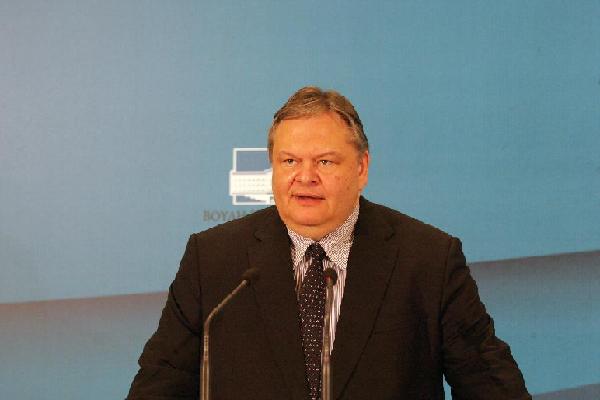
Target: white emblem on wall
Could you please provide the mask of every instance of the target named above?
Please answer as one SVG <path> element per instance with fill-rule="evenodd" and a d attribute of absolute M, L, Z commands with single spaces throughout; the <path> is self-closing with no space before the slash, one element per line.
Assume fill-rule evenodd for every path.
<path fill-rule="evenodd" d="M 233 167 L 229 175 L 229 193 L 232 198 L 232 205 L 270 205 L 274 204 L 271 181 L 272 175 L 272 169 L 268 157 L 268 153 L 266 148 L 233 148 Z"/>

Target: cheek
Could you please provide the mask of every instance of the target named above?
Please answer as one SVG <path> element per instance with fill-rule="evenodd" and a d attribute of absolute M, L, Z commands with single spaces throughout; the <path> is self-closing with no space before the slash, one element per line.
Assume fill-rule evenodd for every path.
<path fill-rule="evenodd" d="M 340 175 L 331 176 L 329 180 L 328 190 L 329 194 L 334 195 L 340 200 L 344 200 L 354 198 L 355 193 L 359 191 L 358 183 L 354 176 L 352 177 L 345 174 L 338 174 Z"/>
<path fill-rule="evenodd" d="M 340 174 L 341 175 L 332 175 L 328 177 L 324 183 L 324 186 L 329 194 L 339 194 L 343 193 L 347 191 L 351 188 L 351 185 L 347 178 Z"/>
<path fill-rule="evenodd" d="M 274 171 L 272 181 L 273 191 L 284 191 L 288 189 L 294 181 L 294 177 L 293 172 L 289 171 Z"/>

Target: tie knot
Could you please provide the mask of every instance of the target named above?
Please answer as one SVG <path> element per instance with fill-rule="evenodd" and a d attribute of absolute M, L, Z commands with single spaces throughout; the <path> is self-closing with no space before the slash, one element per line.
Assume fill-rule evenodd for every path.
<path fill-rule="evenodd" d="M 326 254 L 324 250 L 320 244 L 316 242 L 313 242 L 307 249 L 305 255 L 309 257 L 314 261 L 322 261 L 325 257 Z"/>

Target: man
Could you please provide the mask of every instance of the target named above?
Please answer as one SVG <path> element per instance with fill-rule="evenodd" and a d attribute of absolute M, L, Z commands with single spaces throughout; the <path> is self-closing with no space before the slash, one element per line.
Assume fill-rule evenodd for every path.
<path fill-rule="evenodd" d="M 297 91 L 275 115 L 269 134 L 269 154 L 273 168 L 273 190 L 276 206 L 191 236 L 158 326 L 140 358 L 140 369 L 130 389 L 129 399 L 195 399 L 198 395 L 202 324 L 204 317 L 239 283 L 241 274 L 250 266 L 260 268 L 262 278 L 235 298 L 213 323 L 211 335 L 211 392 L 214 399 L 320 399 L 320 356 L 323 304 L 322 269 L 332 267 L 338 274 L 332 309 L 332 382 L 334 399 L 443 399 L 443 374 L 451 386 L 454 399 L 530 399 L 520 372 L 506 344 L 494 336 L 493 323 L 481 303 L 457 239 L 398 212 L 369 202 L 359 195 L 368 182 L 369 157 L 368 142 L 358 115 L 349 101 L 336 92 L 307 87 Z"/>

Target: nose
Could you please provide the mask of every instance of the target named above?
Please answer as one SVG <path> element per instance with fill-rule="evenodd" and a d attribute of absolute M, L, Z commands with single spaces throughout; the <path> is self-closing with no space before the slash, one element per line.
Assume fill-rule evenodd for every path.
<path fill-rule="evenodd" d="M 300 183 L 307 184 L 312 184 L 318 182 L 318 176 L 316 167 L 313 163 L 309 162 L 305 162 L 301 164 L 301 165 L 296 176 L 296 181 Z"/>

